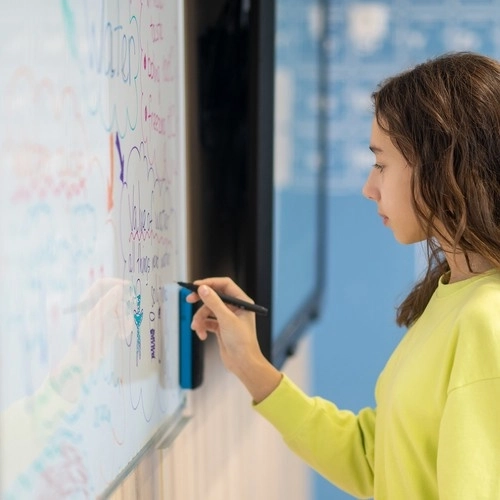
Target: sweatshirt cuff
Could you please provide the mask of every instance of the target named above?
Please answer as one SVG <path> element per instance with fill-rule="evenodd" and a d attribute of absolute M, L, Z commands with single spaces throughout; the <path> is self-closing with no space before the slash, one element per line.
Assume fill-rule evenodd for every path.
<path fill-rule="evenodd" d="M 314 409 L 314 399 L 308 396 L 285 375 L 283 375 L 281 382 L 275 390 L 262 401 L 257 404 L 253 404 L 253 408 L 262 416 L 268 420 L 281 433 L 283 437 L 290 437 L 297 432 L 305 421 L 307 421 L 311 413 Z"/>

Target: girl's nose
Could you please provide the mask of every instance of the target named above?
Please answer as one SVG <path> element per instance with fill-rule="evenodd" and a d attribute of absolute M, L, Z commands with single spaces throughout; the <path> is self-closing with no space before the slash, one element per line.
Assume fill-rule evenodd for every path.
<path fill-rule="evenodd" d="M 373 177 L 374 171 L 373 169 L 372 169 L 362 189 L 362 193 L 364 197 L 373 201 L 377 201 L 378 199 L 379 194 L 378 190 L 375 185 Z"/>

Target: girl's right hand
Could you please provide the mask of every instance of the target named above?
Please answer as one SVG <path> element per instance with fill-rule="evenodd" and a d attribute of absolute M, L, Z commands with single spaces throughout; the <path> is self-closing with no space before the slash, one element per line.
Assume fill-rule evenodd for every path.
<path fill-rule="evenodd" d="M 198 286 L 198 293 L 192 293 L 187 298 L 187 302 L 195 302 L 202 299 L 203 304 L 194 315 L 191 327 L 197 334 L 200 339 L 205 340 L 210 332 L 215 334 L 219 342 L 223 362 L 229 370 L 234 371 L 238 364 L 250 355 L 261 354 L 256 333 L 255 314 L 234 306 L 223 303 L 213 290 L 224 293 L 249 302 L 254 302 L 229 278 L 210 278 L 202 280 L 198 280 L 193 283 Z"/>
<path fill-rule="evenodd" d="M 282 375 L 265 357 L 262 353 L 257 338 L 255 320 L 255 313 L 244 310 L 235 306 L 225 304 L 213 290 L 247 301 L 254 302 L 229 278 L 208 278 L 194 282 L 198 287 L 198 292 L 189 294 L 185 300 L 191 303 L 201 300 L 203 304 L 194 315 L 191 326 L 201 340 L 205 340 L 210 332 L 216 335 L 222 360 L 227 369 L 240 378 L 251 394 L 256 402 L 262 400 L 278 385 Z"/>

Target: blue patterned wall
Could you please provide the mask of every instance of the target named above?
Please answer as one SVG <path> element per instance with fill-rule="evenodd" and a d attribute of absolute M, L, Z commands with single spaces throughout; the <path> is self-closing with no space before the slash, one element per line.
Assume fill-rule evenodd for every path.
<path fill-rule="evenodd" d="M 379 221 L 374 204 L 362 198 L 360 190 L 373 161 L 368 145 L 372 114 L 370 93 L 383 78 L 428 58 L 451 50 L 472 50 L 496 57 L 500 57 L 500 0 L 390 0 L 375 2 L 329 0 L 326 43 L 329 56 L 329 89 L 327 98 L 329 122 L 328 161 L 329 194 L 329 230 L 328 247 L 329 265 L 325 313 L 315 328 L 312 366 L 313 370 L 314 392 L 331 399 L 341 406 L 356 410 L 373 403 L 373 390 L 376 379 L 391 352 L 403 333 L 394 323 L 395 307 L 406 293 L 419 268 L 419 248 L 403 247 L 394 241 L 392 235 Z M 314 500 L 338 500 L 352 498 L 314 474 Z"/>
<path fill-rule="evenodd" d="M 280 71 L 288 71 L 295 89 L 294 99 L 303 104 L 295 106 L 293 115 L 288 117 L 288 127 L 292 122 L 295 138 L 291 151 L 278 142 L 281 160 L 292 158 L 293 171 L 287 182 L 303 186 L 313 181 L 315 162 L 326 161 L 328 174 L 328 257 L 326 294 L 323 315 L 312 330 L 313 352 L 311 363 L 314 393 L 332 400 L 342 407 L 357 411 L 364 406 L 373 404 L 373 391 L 376 379 L 403 332 L 394 325 L 395 308 L 408 290 L 420 267 L 420 253 L 418 248 L 399 246 L 377 217 L 375 205 L 362 197 L 360 191 L 374 159 L 368 148 L 372 111 L 370 95 L 382 79 L 437 54 L 454 50 L 472 50 L 500 58 L 500 0 L 391 0 L 366 2 L 343 0 L 278 0 L 277 64 Z M 310 135 L 311 106 L 315 102 L 328 116 L 328 143 L 324 157 L 315 156 L 314 135 Z M 319 100 L 314 98 L 315 87 L 310 83 L 318 75 L 311 63 L 318 47 L 327 55 L 328 90 Z M 314 500 L 338 500 L 351 498 L 314 473 Z M 311 19 L 319 29 L 311 43 Z"/>
<path fill-rule="evenodd" d="M 500 2 L 491 0 L 400 0 L 372 2 L 358 2 L 343 0 L 329 1 L 326 43 L 329 56 L 329 82 L 328 105 L 330 121 L 329 163 L 329 188 L 333 195 L 353 194 L 359 191 L 371 163 L 371 154 L 367 148 L 371 115 L 370 93 L 383 78 L 440 53 L 453 50 L 472 50 L 495 56 L 500 55 Z"/>

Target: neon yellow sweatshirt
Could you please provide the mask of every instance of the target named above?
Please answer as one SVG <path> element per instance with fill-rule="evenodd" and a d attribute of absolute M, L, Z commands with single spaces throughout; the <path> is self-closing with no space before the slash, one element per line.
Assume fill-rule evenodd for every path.
<path fill-rule="evenodd" d="M 440 282 L 424 313 L 406 334 L 388 361 L 377 382 L 375 392 L 376 408 L 365 408 L 357 414 L 339 409 L 332 403 L 317 397 L 308 397 L 285 376 L 278 388 L 254 408 L 279 430 L 288 446 L 328 480 L 356 497 L 380 500 L 500 500 L 500 271 L 490 271 L 469 279 L 451 284 Z"/>

